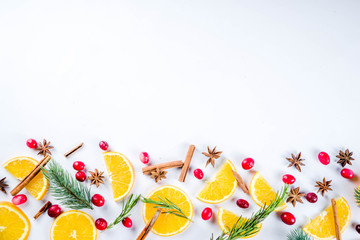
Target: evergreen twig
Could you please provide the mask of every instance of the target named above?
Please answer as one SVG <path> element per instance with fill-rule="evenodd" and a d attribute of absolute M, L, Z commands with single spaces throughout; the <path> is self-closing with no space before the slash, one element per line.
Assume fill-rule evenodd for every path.
<path fill-rule="evenodd" d="M 110 229 L 114 226 L 123 221 L 123 220 L 131 215 L 130 212 L 135 206 L 138 202 L 141 196 L 142 195 L 137 195 L 134 199 L 132 193 L 126 202 L 125 203 L 125 199 L 123 199 L 123 203 L 122 210 L 118 217 L 110 224 L 108 225 L 106 229 Z"/>
<path fill-rule="evenodd" d="M 355 193 L 354 196 L 356 201 L 358 205 L 359 208 L 360 206 L 360 185 L 359 187 L 355 189 Z"/>
<path fill-rule="evenodd" d="M 287 236 L 287 240 L 313 240 L 313 238 L 311 237 L 301 229 L 299 228 L 292 230 Z"/>
<path fill-rule="evenodd" d="M 53 160 L 45 167 L 47 168 L 42 168 L 42 172 L 50 184 L 50 192 L 54 197 L 57 200 L 63 205 L 69 208 L 77 210 L 86 208 L 93 209 L 93 206 L 91 202 L 91 198 L 90 189 L 83 184 L 76 180 L 71 176 L 69 172 L 62 168 L 60 164 Z"/>

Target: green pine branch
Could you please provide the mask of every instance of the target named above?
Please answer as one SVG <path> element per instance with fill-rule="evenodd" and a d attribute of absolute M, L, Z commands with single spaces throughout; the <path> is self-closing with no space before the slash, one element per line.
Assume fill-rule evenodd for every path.
<path fill-rule="evenodd" d="M 355 193 L 354 196 L 356 201 L 358 205 L 359 208 L 360 206 L 360 185 L 359 187 L 355 189 Z"/>
<path fill-rule="evenodd" d="M 311 237 L 302 230 L 303 229 L 297 228 L 299 229 L 295 229 L 292 231 L 287 235 L 287 240 L 313 240 L 313 238 Z"/>
<path fill-rule="evenodd" d="M 93 204 L 92 206 L 91 199 L 90 188 L 81 183 L 72 177 L 71 174 L 64 169 L 62 167 L 58 162 L 52 160 L 48 163 L 46 168 L 42 168 L 42 172 L 50 184 L 50 194 L 63 205 L 71 209 L 75 209 L 75 210 L 87 208 L 89 209 L 93 209 Z"/>
<path fill-rule="evenodd" d="M 122 210 L 118 217 L 110 224 L 108 226 L 106 229 L 110 229 L 114 226 L 123 221 L 123 220 L 131 215 L 130 212 L 135 206 L 138 202 L 141 196 L 142 195 L 137 195 L 134 199 L 132 193 L 126 202 L 125 203 L 125 199 L 123 199 L 123 203 Z"/>

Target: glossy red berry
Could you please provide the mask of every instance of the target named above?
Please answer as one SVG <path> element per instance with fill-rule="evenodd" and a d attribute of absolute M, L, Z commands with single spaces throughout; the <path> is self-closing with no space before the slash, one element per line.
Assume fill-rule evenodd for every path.
<path fill-rule="evenodd" d="M 245 209 L 249 207 L 249 205 L 248 201 L 247 201 L 244 199 L 238 199 L 236 202 L 237 206 L 241 208 L 244 208 Z"/>
<path fill-rule="evenodd" d="M 26 143 L 26 144 L 29 148 L 36 149 L 37 147 L 37 141 L 33 139 L 28 139 Z"/>
<path fill-rule="evenodd" d="M 355 229 L 360 235 L 360 224 L 358 224 L 359 225 L 356 225 Z"/>
<path fill-rule="evenodd" d="M 73 164 L 73 168 L 78 171 L 83 170 L 85 168 L 85 164 L 83 162 L 79 161 L 75 161 Z"/>
<path fill-rule="evenodd" d="M 95 225 L 98 230 L 102 230 L 101 231 L 106 229 L 107 227 L 107 222 L 106 220 L 102 218 L 98 218 L 95 222 Z"/>
<path fill-rule="evenodd" d="M 61 207 L 60 209 L 59 205 L 52 205 L 48 210 L 47 212 L 49 216 L 55 218 L 61 214 Z"/>
<path fill-rule="evenodd" d="M 354 174 L 352 170 L 350 169 L 345 168 L 341 170 L 341 175 L 345 178 L 350 179 L 354 177 Z"/>
<path fill-rule="evenodd" d="M 213 213 L 212 209 L 208 207 L 206 208 L 202 211 L 202 212 L 201 216 L 203 220 L 208 220 L 212 217 Z"/>
<path fill-rule="evenodd" d="M 312 192 L 308 193 L 307 192 L 306 197 L 307 201 L 311 203 L 316 203 L 318 199 L 318 198 L 317 194 L 316 194 Z"/>
<path fill-rule="evenodd" d="M 318 158 L 319 160 L 322 164 L 327 165 L 330 163 L 330 159 L 329 155 L 325 152 L 321 152 L 318 154 Z"/>
<path fill-rule="evenodd" d="M 107 150 L 109 146 L 107 142 L 105 141 L 100 141 L 99 146 L 102 150 L 106 151 Z"/>
<path fill-rule="evenodd" d="M 14 196 L 12 199 L 12 203 L 16 205 L 20 205 L 25 203 L 27 200 L 27 196 L 23 194 L 21 194 Z"/>
<path fill-rule="evenodd" d="M 141 162 L 145 164 L 148 164 L 149 162 L 149 154 L 146 152 L 141 152 L 139 156 Z"/>
<path fill-rule="evenodd" d="M 283 214 L 282 212 L 281 219 L 285 224 L 289 225 L 293 225 L 296 221 L 295 217 L 292 213 L 288 212 L 284 212 Z"/>
<path fill-rule="evenodd" d="M 81 182 L 84 182 L 86 179 L 86 174 L 84 172 L 78 171 L 75 175 L 76 179 Z"/>
<path fill-rule="evenodd" d="M 295 177 L 289 174 L 285 174 L 282 179 L 285 184 L 292 184 L 296 181 Z"/>
<path fill-rule="evenodd" d="M 195 169 L 194 171 L 194 175 L 196 178 L 201 180 L 204 176 L 203 171 L 200 169 Z"/>
<path fill-rule="evenodd" d="M 126 218 L 122 221 L 122 224 L 127 228 L 131 228 L 133 224 L 131 219 L 128 217 Z"/>
<path fill-rule="evenodd" d="M 98 194 L 94 194 L 91 199 L 91 201 L 95 206 L 99 207 L 103 206 L 105 202 L 105 198 L 102 195 Z"/>
<path fill-rule="evenodd" d="M 247 170 L 251 169 L 254 165 L 254 160 L 251 158 L 246 158 L 242 161 L 242 165 L 243 169 Z"/>

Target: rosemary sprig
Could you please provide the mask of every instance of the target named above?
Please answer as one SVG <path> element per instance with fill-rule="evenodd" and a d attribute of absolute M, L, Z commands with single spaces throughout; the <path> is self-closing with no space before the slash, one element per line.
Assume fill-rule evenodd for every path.
<path fill-rule="evenodd" d="M 42 168 L 42 172 L 50 184 L 50 192 L 54 197 L 57 200 L 63 205 L 69 208 L 77 210 L 86 208 L 93 209 L 93 206 L 91 202 L 90 189 L 83 184 L 74 179 L 65 169 L 63 169 L 59 163 L 53 160 L 48 163 L 47 168 Z"/>
<path fill-rule="evenodd" d="M 287 240 L 313 240 L 313 238 L 311 237 L 302 230 L 303 229 L 298 228 L 293 230 L 287 235 Z"/>
<path fill-rule="evenodd" d="M 188 217 L 187 217 L 180 207 L 179 207 L 174 203 L 167 198 L 164 199 L 157 195 L 157 196 L 159 200 L 155 200 L 148 198 L 142 197 L 141 201 L 145 203 L 152 204 L 154 205 L 154 208 L 159 208 L 163 209 L 162 214 L 168 213 L 180 217 L 184 218 L 192 222 L 194 222 Z"/>
<path fill-rule="evenodd" d="M 359 208 L 360 206 L 360 185 L 359 187 L 355 189 L 355 193 L 354 196 L 356 201 L 358 205 Z"/>
<path fill-rule="evenodd" d="M 289 185 L 285 185 L 281 190 L 277 192 L 275 199 L 267 206 L 265 205 L 249 219 L 240 216 L 236 223 L 231 227 L 233 228 L 228 228 L 228 231 L 223 231 L 219 237 L 215 240 L 232 240 L 244 237 L 247 237 L 256 233 L 260 230 L 258 224 L 265 220 L 265 219 L 271 213 L 278 207 L 283 204 L 287 197 L 289 193 Z M 213 240 L 213 235 L 210 239 Z"/>
<path fill-rule="evenodd" d="M 123 220 L 131 215 L 130 212 L 135 206 L 138 202 L 141 196 L 142 195 L 137 195 L 134 199 L 132 193 L 126 202 L 125 203 L 125 199 L 123 199 L 123 203 L 122 210 L 118 217 L 110 224 L 108 225 L 106 229 L 110 229 L 114 226 L 123 221 Z"/>

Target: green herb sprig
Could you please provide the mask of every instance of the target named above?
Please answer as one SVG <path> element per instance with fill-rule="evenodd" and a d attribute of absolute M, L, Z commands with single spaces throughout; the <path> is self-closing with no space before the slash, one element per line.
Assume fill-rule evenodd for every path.
<path fill-rule="evenodd" d="M 355 194 L 354 195 L 356 202 L 358 205 L 359 208 L 360 206 L 360 185 L 359 187 L 355 189 Z"/>
<path fill-rule="evenodd" d="M 240 216 L 236 223 L 231 227 L 233 228 L 228 228 L 228 231 L 223 231 L 219 237 L 215 240 L 232 240 L 253 235 L 257 233 L 260 229 L 259 227 L 259 223 L 263 222 L 273 211 L 284 203 L 288 196 L 289 192 L 289 185 L 285 185 L 281 190 L 277 192 L 275 199 L 267 206 L 264 206 L 249 219 Z M 213 235 L 210 239 L 213 240 Z"/>
<path fill-rule="evenodd" d="M 132 193 L 126 202 L 125 203 L 125 199 L 123 199 L 123 203 L 122 210 L 118 217 L 110 224 L 108 225 L 106 229 L 110 229 L 119 223 L 123 221 L 123 220 L 131 215 L 130 212 L 136 205 L 138 202 L 141 196 L 142 195 L 137 195 L 135 198 Z"/>
<path fill-rule="evenodd" d="M 91 202 L 91 197 L 90 188 L 86 187 L 83 183 L 81 183 L 72 177 L 71 174 L 64 169 L 62 167 L 59 163 L 54 160 L 52 160 L 48 163 L 46 168 L 42 168 L 42 172 L 50 184 L 50 194 L 64 206 L 68 207 L 68 208 L 77 210 L 86 208 L 93 209 L 93 206 Z"/>
<path fill-rule="evenodd" d="M 182 211 L 183 210 L 167 198 L 164 199 L 157 195 L 157 198 L 160 200 L 155 200 L 148 198 L 142 197 L 141 201 L 144 203 L 153 204 L 154 206 L 154 208 L 159 208 L 163 209 L 162 214 L 168 213 L 180 217 L 184 218 L 192 222 L 193 222 L 190 218 L 186 216 L 186 214 Z"/>
<path fill-rule="evenodd" d="M 287 235 L 287 240 L 313 240 L 313 238 L 311 237 L 302 230 L 303 229 L 298 228 L 293 230 Z"/>

